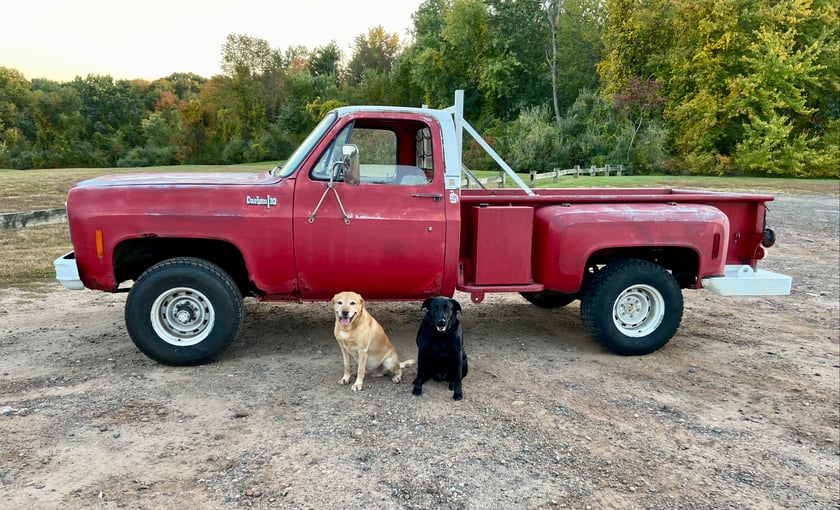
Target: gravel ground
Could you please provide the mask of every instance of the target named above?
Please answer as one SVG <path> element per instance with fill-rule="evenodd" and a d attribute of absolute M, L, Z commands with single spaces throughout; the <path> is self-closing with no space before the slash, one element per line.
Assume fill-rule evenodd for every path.
<path fill-rule="evenodd" d="M 478 306 L 459 293 L 470 370 L 461 402 L 454 402 L 445 383 L 426 383 L 423 397 L 412 397 L 410 384 L 393 385 L 388 378 L 368 378 L 361 393 L 340 385 L 341 356 L 332 334 L 332 316 L 327 304 L 269 304 L 246 300 L 246 326 L 230 350 L 215 364 L 177 369 L 153 363 L 134 348 L 122 324 L 125 295 L 66 290 L 54 284 L 45 293 L 8 289 L 0 292 L 0 502 L 10 509 L 85 508 L 262 508 L 431 509 L 535 508 L 617 509 L 840 508 L 840 204 L 836 195 L 778 195 L 768 219 L 780 238 L 761 267 L 794 276 L 791 296 L 723 298 L 706 291 L 687 291 L 684 320 L 675 338 L 660 351 L 643 357 L 622 357 L 607 353 L 584 335 L 577 302 L 558 310 L 540 310 L 516 295 L 492 295 Z M 422 316 L 419 303 L 369 303 L 369 310 L 383 325 L 403 358 L 416 357 L 415 334 Z M 411 366 L 403 379 L 414 379 Z"/>

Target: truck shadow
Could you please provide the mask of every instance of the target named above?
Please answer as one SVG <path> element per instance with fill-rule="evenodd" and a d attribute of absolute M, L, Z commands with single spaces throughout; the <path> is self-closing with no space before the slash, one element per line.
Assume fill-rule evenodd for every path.
<path fill-rule="evenodd" d="M 556 309 L 541 309 L 517 297 L 500 296 L 477 305 L 461 298 L 462 308 L 461 319 L 467 353 L 479 355 L 483 350 L 492 355 L 503 355 L 506 350 L 520 350 L 524 348 L 561 352 L 584 352 L 594 354 L 606 352 L 589 338 L 582 326 L 577 303 Z M 333 315 L 327 303 L 261 303 L 246 299 L 244 327 L 222 359 L 243 359 L 273 355 L 290 356 L 338 356 L 338 348 L 333 336 Z M 367 309 L 382 325 L 403 360 L 416 356 L 416 334 L 424 314 L 419 302 L 373 302 L 367 304 Z"/>

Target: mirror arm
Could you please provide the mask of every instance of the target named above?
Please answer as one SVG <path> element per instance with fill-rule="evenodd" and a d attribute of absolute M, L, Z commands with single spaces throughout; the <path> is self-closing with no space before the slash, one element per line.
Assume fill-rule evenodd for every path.
<path fill-rule="evenodd" d="M 308 222 L 313 223 L 320 208 L 323 203 L 326 196 L 331 189 L 335 195 L 337 201 L 342 214 L 345 225 L 350 225 L 350 220 L 344 208 L 334 184 L 333 176 L 336 174 L 336 167 L 340 167 L 343 171 L 343 163 L 339 161 L 334 163 L 333 167 L 330 172 L 330 180 L 319 201 L 315 208 L 309 217 Z"/>

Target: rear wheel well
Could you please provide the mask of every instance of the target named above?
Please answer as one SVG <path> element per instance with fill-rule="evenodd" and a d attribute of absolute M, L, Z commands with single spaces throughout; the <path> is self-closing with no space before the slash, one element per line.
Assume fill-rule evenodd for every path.
<path fill-rule="evenodd" d="M 258 293 L 249 279 L 247 269 L 241 253 L 235 246 L 225 241 L 205 239 L 179 238 L 154 238 L 131 239 L 121 242 L 114 250 L 113 259 L 115 278 L 118 283 L 130 280 L 137 280 L 142 273 L 155 264 L 165 260 L 177 257 L 192 257 L 206 260 L 220 267 L 234 280 L 242 295 L 253 295 Z"/>
<path fill-rule="evenodd" d="M 646 260 L 657 264 L 670 272 L 678 282 L 680 288 L 689 288 L 696 285 L 699 268 L 699 259 L 697 253 L 692 248 L 676 247 L 628 247 L 624 248 L 611 248 L 592 253 L 587 262 L 582 289 L 586 286 L 587 282 L 599 268 L 619 260 L 630 259 L 637 259 Z"/>

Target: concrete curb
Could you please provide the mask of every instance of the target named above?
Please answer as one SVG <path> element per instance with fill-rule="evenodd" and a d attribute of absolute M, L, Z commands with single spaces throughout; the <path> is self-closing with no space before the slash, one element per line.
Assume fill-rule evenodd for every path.
<path fill-rule="evenodd" d="M 0 229 L 7 229 L 20 228 L 37 225 L 46 224 L 61 223 L 67 221 L 67 216 L 65 208 L 59 208 L 55 209 L 39 210 L 34 211 L 10 213 L 0 214 Z"/>

